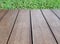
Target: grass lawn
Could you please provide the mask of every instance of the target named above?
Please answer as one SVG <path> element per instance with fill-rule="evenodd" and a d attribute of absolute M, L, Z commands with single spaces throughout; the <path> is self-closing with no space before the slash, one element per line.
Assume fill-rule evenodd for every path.
<path fill-rule="evenodd" d="M 14 9 L 18 8 L 23 9 L 55 9 L 60 8 L 60 0 L 0 0 L 0 9 Z"/>

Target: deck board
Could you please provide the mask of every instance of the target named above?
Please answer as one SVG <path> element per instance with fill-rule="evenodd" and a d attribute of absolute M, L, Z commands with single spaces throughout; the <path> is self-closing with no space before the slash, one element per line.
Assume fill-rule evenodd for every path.
<path fill-rule="evenodd" d="M 60 18 L 59 20 L 60 16 L 60 10 L 52 10 L 52 11 L 48 9 L 44 9 L 42 10 L 0 10 L 0 44 L 60 44 Z"/>
<path fill-rule="evenodd" d="M 0 21 L 0 44 L 6 44 L 7 41 L 12 28 L 15 18 L 17 14 L 17 11 L 9 10 L 5 17 Z"/>
<path fill-rule="evenodd" d="M 54 14 L 55 13 L 58 18 L 60 19 L 60 10 L 52 10 Z"/>
<path fill-rule="evenodd" d="M 60 44 L 60 20 L 49 10 L 42 10 L 44 14 L 44 16 L 45 16 L 48 23 L 49 23 L 50 27 L 54 34 L 57 40 L 58 44 Z"/>
<path fill-rule="evenodd" d="M 0 10 L 0 22 L 2 18 L 5 14 L 6 14 L 8 10 Z"/>
<path fill-rule="evenodd" d="M 30 18 L 29 11 L 27 10 L 21 10 L 18 15 L 18 16 L 15 26 L 13 30 L 13 32 L 9 41 L 9 44 L 31 44 L 31 36 L 30 23 Z"/>
<path fill-rule="evenodd" d="M 33 38 L 33 44 L 56 44 L 56 43 L 47 25 L 47 24 L 44 19 L 40 10 L 32 10 L 31 13 L 32 22 L 32 26 Z"/>

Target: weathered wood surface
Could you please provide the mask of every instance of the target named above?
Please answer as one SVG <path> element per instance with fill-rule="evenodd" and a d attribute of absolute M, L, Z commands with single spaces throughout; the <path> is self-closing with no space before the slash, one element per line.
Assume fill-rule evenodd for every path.
<path fill-rule="evenodd" d="M 0 21 L 2 19 L 7 12 L 9 10 L 1 10 L 0 13 Z"/>
<path fill-rule="evenodd" d="M 9 10 L 8 12 L 0 22 L 0 44 L 6 44 L 7 41 L 10 33 L 13 25 L 14 23 L 14 21 L 18 11 L 14 10 Z"/>
<path fill-rule="evenodd" d="M 31 36 L 30 23 L 30 18 L 29 11 L 27 10 L 21 10 L 18 15 L 18 16 L 15 26 L 13 30 L 13 32 L 9 41 L 9 44 L 31 44 Z"/>
<path fill-rule="evenodd" d="M 55 12 L 55 14 L 60 20 L 60 10 L 55 10 L 57 9 L 53 10 L 52 10 L 54 14 Z"/>
<path fill-rule="evenodd" d="M 44 16 L 45 16 L 47 21 L 49 24 L 52 31 L 53 32 L 56 39 L 59 44 L 60 44 L 60 20 L 49 10 L 42 10 L 44 14 Z"/>
<path fill-rule="evenodd" d="M 49 10 L 45 9 L 46 10 L 0 10 L 0 44 L 60 44 L 60 18 L 59 20 L 60 16 L 60 10 L 51 10 L 53 11 Z"/>
<path fill-rule="evenodd" d="M 44 19 L 40 10 L 32 10 L 31 13 L 32 22 L 32 26 L 33 38 L 33 43 L 36 44 L 56 44 L 56 43 L 52 35 L 50 30 L 49 29 L 45 20 Z"/>

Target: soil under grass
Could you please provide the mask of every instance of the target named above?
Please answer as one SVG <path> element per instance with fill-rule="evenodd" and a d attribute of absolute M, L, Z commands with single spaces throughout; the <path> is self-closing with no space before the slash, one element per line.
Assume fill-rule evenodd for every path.
<path fill-rule="evenodd" d="M 60 0 L 0 0 L 0 9 L 18 9 L 16 8 L 25 9 L 55 9 L 60 8 Z"/>

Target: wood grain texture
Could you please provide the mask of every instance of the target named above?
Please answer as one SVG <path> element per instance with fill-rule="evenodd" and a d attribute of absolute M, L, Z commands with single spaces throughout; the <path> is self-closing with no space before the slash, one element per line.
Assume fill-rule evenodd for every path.
<path fill-rule="evenodd" d="M 11 36 L 8 44 L 31 44 L 31 40 L 30 27 L 30 20 L 29 11 L 27 10 L 20 10 L 20 12 L 19 12 L 17 20 L 15 25 Z"/>
<path fill-rule="evenodd" d="M 1 19 L 5 14 L 8 10 L 0 10 L 0 21 Z"/>
<path fill-rule="evenodd" d="M 15 19 L 18 11 L 16 10 L 9 10 L 8 12 L 2 20 L 1 19 L 0 26 L 0 44 L 6 44 L 7 41 L 10 33 Z"/>
<path fill-rule="evenodd" d="M 60 10 L 56 9 L 55 10 L 51 10 L 59 17 L 60 20 Z"/>
<path fill-rule="evenodd" d="M 58 44 L 60 44 L 60 20 L 49 10 L 42 10 L 44 14 L 44 15 L 46 18 L 54 34 L 58 42 Z"/>
<path fill-rule="evenodd" d="M 47 24 L 44 19 L 40 10 L 31 10 L 31 16 L 32 22 L 32 26 L 33 38 L 33 44 L 56 44 L 56 43 L 47 25 Z"/>

